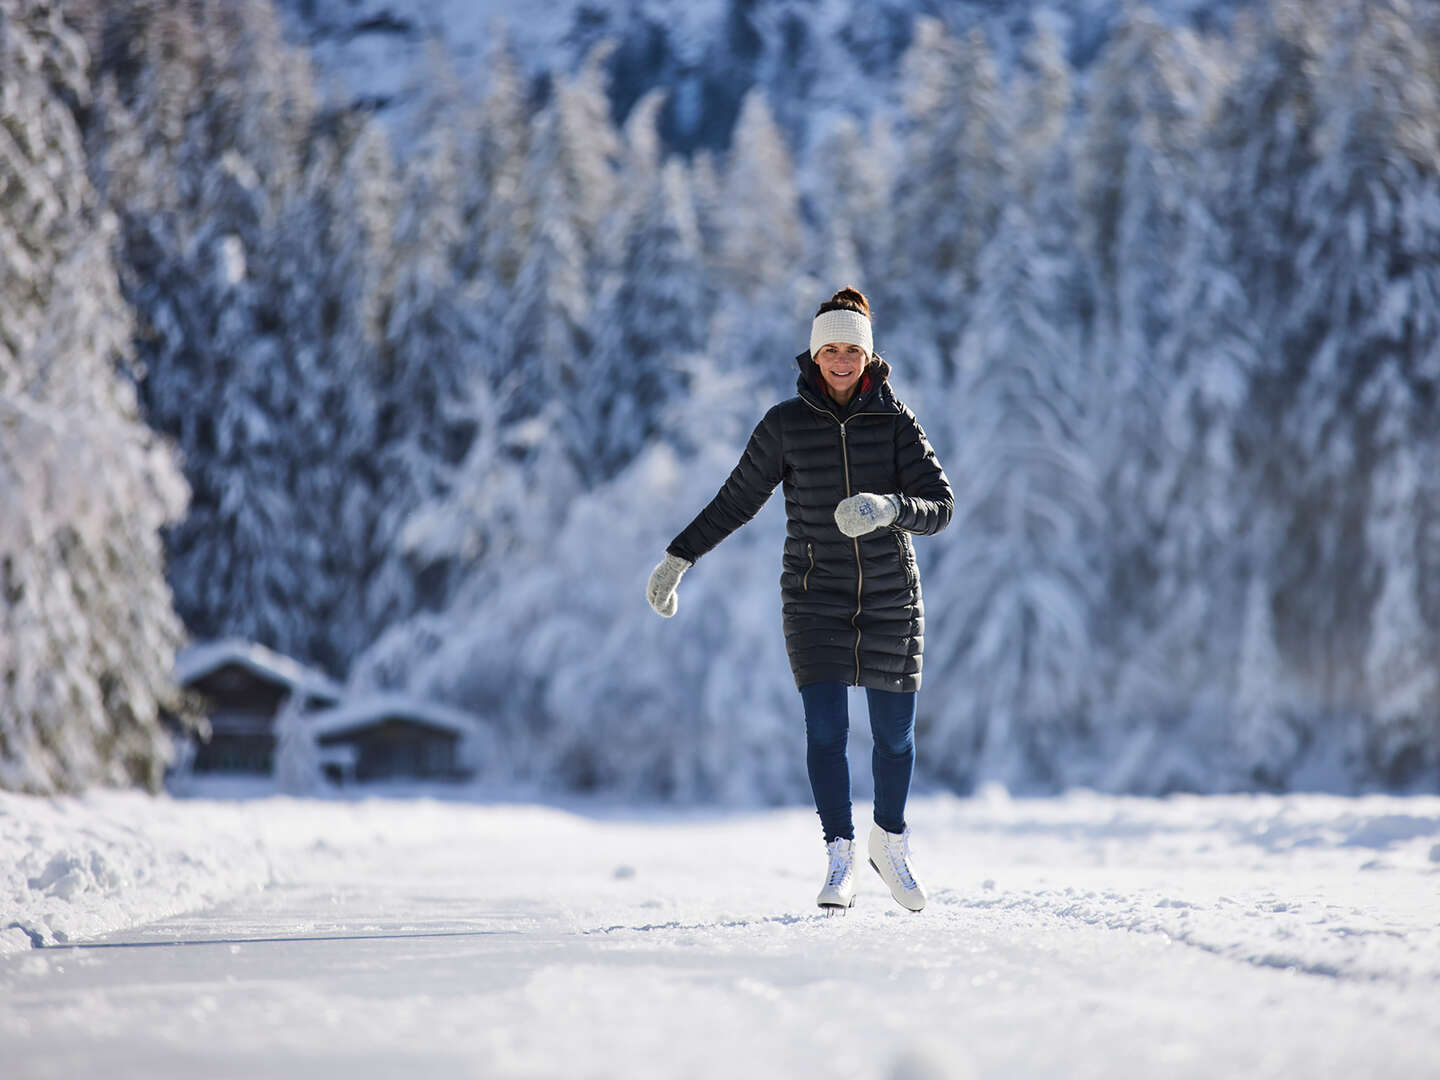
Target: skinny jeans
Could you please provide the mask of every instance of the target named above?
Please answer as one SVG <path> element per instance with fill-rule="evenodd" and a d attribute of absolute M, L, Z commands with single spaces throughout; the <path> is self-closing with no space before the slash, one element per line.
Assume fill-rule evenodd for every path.
<path fill-rule="evenodd" d="M 815 803 L 827 843 L 836 838 L 854 839 L 847 747 L 849 724 L 846 685 L 838 682 L 818 682 L 800 688 L 805 711 L 807 742 L 807 767 Z M 874 822 L 889 833 L 903 833 L 906 829 L 904 814 L 914 763 L 915 692 L 896 692 L 865 688 L 873 740 L 872 767 L 874 787 Z"/>

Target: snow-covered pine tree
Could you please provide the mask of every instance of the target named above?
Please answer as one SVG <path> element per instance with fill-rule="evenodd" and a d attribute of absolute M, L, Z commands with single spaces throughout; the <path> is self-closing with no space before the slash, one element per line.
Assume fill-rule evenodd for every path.
<path fill-rule="evenodd" d="M 957 42 L 937 19 L 921 18 L 903 64 L 904 111 L 901 123 L 902 146 L 894 197 L 894 239 L 890 272 L 877 289 L 882 304 L 899 323 L 919 319 L 927 323 L 942 360 L 953 357 L 954 347 L 967 322 L 969 305 L 978 286 L 979 255 L 995 230 L 1010 170 L 1003 153 L 1011 126 L 992 50 L 978 28 Z"/>
<path fill-rule="evenodd" d="M 377 512 L 372 540 L 375 569 L 367 576 L 365 620 L 372 638 L 419 607 L 433 607 L 444 602 L 455 567 L 447 562 L 427 563 L 400 541 L 413 513 L 449 490 L 453 471 L 468 453 L 485 408 L 473 400 L 476 395 L 490 395 L 487 339 L 469 307 L 475 300 L 457 274 L 456 253 L 464 248 L 458 152 L 448 111 L 437 115 L 406 164 L 404 187 L 395 229 L 395 280 L 390 291 L 376 378 L 376 441 L 369 454 L 377 472 Z"/>
<path fill-rule="evenodd" d="M 384 627 L 352 663 L 349 674 L 352 685 L 368 688 L 409 688 L 496 717 L 512 707 L 522 711 L 532 700 L 505 669 L 500 652 L 468 651 L 481 627 L 513 644 L 548 620 L 535 618 L 540 608 L 508 608 L 499 592 L 520 589 L 552 564 L 556 530 L 582 488 L 568 444 L 549 437 L 542 420 L 513 418 L 483 371 L 482 384 L 467 395 L 475 430 L 464 458 L 445 473 L 445 488 L 410 514 L 397 538 L 398 554 L 417 570 L 422 598 L 436 600 L 438 612 L 422 609 Z M 509 746 L 518 754 L 517 767 L 525 767 L 523 722 L 518 721 Z"/>
<path fill-rule="evenodd" d="M 79 789 L 95 783 L 158 785 L 172 747 L 158 715 L 176 700 L 170 669 L 182 634 L 164 578 L 159 531 L 183 512 L 188 493 L 171 451 L 140 420 L 129 361 L 133 317 L 121 294 L 115 259 L 118 227 L 87 178 L 87 162 L 75 113 L 92 101 L 86 44 L 54 5 L 17 0 L 0 13 L 0 190 L 6 192 L 0 218 L 0 395 L 0 619 L 0 788 L 40 793 Z"/>
<path fill-rule="evenodd" d="M 719 213 L 714 219 L 718 243 L 716 271 L 709 279 L 712 296 L 725 298 L 714 315 L 711 355 L 727 357 L 726 363 L 748 368 L 762 384 L 778 392 L 793 384 L 795 373 L 791 358 L 806 347 L 805 323 L 817 303 L 845 282 L 825 283 L 810 293 L 796 276 L 806 251 L 793 158 L 763 92 L 752 88 L 743 101 L 720 179 Z"/>
<path fill-rule="evenodd" d="M 356 117 L 353 132 L 338 139 L 337 169 L 307 178 L 306 200 L 317 209 L 320 228 L 311 256 L 318 307 L 308 314 L 289 307 L 285 323 L 304 334 L 289 359 L 294 373 L 295 413 L 282 415 L 287 437 L 286 488 L 295 502 L 304 552 L 305 609 L 311 620 L 311 637 L 294 652 L 333 671 L 344 671 L 352 657 L 372 641 L 381 628 L 357 582 L 368 581 L 389 555 L 376 531 L 381 514 L 380 411 L 386 399 L 382 362 L 385 318 L 394 282 L 393 224 L 400 195 L 393 157 L 384 131 L 373 119 Z"/>
<path fill-rule="evenodd" d="M 186 624 L 199 635 L 242 634 L 334 668 L 355 645 L 335 638 L 364 630 L 359 620 L 334 617 L 340 600 L 367 552 L 365 511 L 374 501 L 337 478 L 371 442 L 365 409 L 374 385 L 362 372 L 374 353 L 373 334 L 351 328 L 377 319 L 376 283 L 383 259 L 356 255 L 344 236 L 375 229 L 364 183 L 343 192 L 347 176 L 385 175 L 364 136 L 364 124 L 317 112 L 305 55 L 283 45 L 272 9 L 207 2 L 183 8 L 137 0 L 108 9 L 100 33 L 108 92 L 91 131 L 97 166 L 126 226 L 127 258 L 136 267 L 134 297 L 148 330 L 141 340 L 145 399 L 152 422 L 180 439 L 195 494 L 191 513 L 170 535 L 171 577 Z"/>
<path fill-rule="evenodd" d="M 1272 510 L 1258 499 L 1256 478 L 1236 450 L 1237 437 L 1260 361 L 1253 315 L 1230 258 L 1230 242 L 1198 199 L 1186 208 L 1190 216 L 1174 252 L 1174 305 L 1180 313 L 1154 347 L 1154 364 L 1166 375 L 1156 418 L 1157 449 L 1136 498 L 1130 530 L 1117 523 L 1112 534 L 1133 546 L 1111 548 L 1111 558 L 1133 560 L 1144 572 L 1119 575 L 1133 587 L 1113 608 L 1105 636 L 1114 657 L 1112 701 L 1120 716 L 1186 715 L 1202 728 L 1223 729 L 1231 712 L 1244 712 L 1253 728 L 1267 718 L 1282 722 L 1280 713 L 1244 697 L 1260 686 L 1263 658 L 1238 653 L 1250 632 L 1242 624 L 1254 607 L 1244 590 L 1262 587 L 1254 575 L 1274 524 Z M 1274 781 L 1277 761 L 1250 762 L 1220 781 L 1221 774 L 1236 767 L 1229 757 L 1205 763 L 1222 784 L 1249 784 L 1262 768 Z M 1238 665 L 1249 674 L 1240 684 L 1222 677 Z M 1278 686 L 1283 674 L 1278 668 L 1267 675 Z"/>
<path fill-rule="evenodd" d="M 696 219 L 703 253 L 708 267 L 719 267 L 721 240 L 725 218 L 720 170 L 712 153 L 702 150 L 695 153 L 690 166 L 690 184 L 694 197 Z"/>
<path fill-rule="evenodd" d="M 146 272 L 159 257 L 190 241 L 186 228 L 214 227 L 213 219 L 197 211 L 210 170 L 228 152 L 242 157 L 267 192 L 287 190 L 297 182 L 305 144 L 317 107 L 307 55 L 284 45 L 275 12 L 267 5 L 237 5 L 211 0 L 176 6 L 159 0 L 121 0 L 96 6 L 87 19 L 98 91 L 85 134 L 96 183 L 120 214 L 127 233 L 127 259 Z M 171 233 L 146 236 L 164 223 Z"/>
<path fill-rule="evenodd" d="M 351 668 L 355 685 L 427 689 L 473 708 L 494 706 L 474 681 L 458 688 L 448 667 L 463 639 L 451 619 L 463 627 L 504 582 L 524 577 L 545 561 L 557 524 L 580 488 L 577 466 L 588 458 L 571 421 L 570 407 L 585 369 L 591 274 L 587 245 L 595 236 L 581 231 L 597 227 L 607 203 L 589 200 L 591 179 L 605 190 L 616 144 L 613 129 L 591 132 L 599 74 L 592 66 L 574 82 L 556 88 L 532 124 L 526 117 L 515 59 L 503 42 L 497 48 L 476 141 L 459 160 L 469 163 L 459 187 L 459 245 L 448 285 L 431 249 L 426 272 L 408 263 L 424 248 L 425 192 L 416 188 L 410 212 L 416 227 L 402 243 L 388 349 L 403 351 L 418 374 L 436 346 L 456 350 L 441 361 L 452 398 L 444 408 L 459 426 L 440 454 L 414 463 L 432 471 L 434 490 L 407 512 L 392 540 L 392 556 L 416 573 L 417 600 L 440 607 L 439 615 L 418 611 L 380 627 Z M 411 410 L 407 424 L 424 423 L 424 410 Z"/>
<path fill-rule="evenodd" d="M 1154 16 L 1131 5 L 1108 44 L 1091 84 L 1089 110 L 1076 164 L 1088 250 L 1098 271 L 1096 359 L 1109 390 L 1111 449 L 1103 465 L 1107 495 L 1117 528 L 1115 596 L 1143 621 L 1147 593 L 1159 571 L 1149 564 L 1164 511 L 1150 491 L 1152 477 L 1165 471 L 1169 447 L 1163 427 L 1164 399 L 1175 379 L 1159 365 L 1159 341 L 1175 324 L 1175 260 L 1196 199 L 1194 156 L 1207 87 L 1198 50 L 1192 40 L 1161 25 Z"/>
<path fill-rule="evenodd" d="M 536 439 L 553 439 L 567 447 L 577 464 L 589 457 L 570 416 L 587 381 L 586 358 L 590 349 L 589 320 L 599 278 L 596 245 L 599 227 L 615 203 L 620 146 L 604 89 L 603 61 L 607 52 L 598 48 L 575 78 L 556 81 L 546 106 L 535 118 L 522 185 L 528 201 L 529 234 L 517 238 L 522 248 L 516 279 L 501 319 L 500 378 L 510 419 L 533 421 Z"/>
<path fill-rule="evenodd" d="M 823 282 L 879 282 L 890 259 L 892 215 L 889 207 L 891 177 L 896 153 L 888 122 L 876 117 L 865 130 L 849 116 L 837 120 L 812 144 L 803 176 L 809 179 L 803 198 L 814 227 L 807 231 L 807 268 L 811 277 Z"/>
<path fill-rule="evenodd" d="M 952 304 L 965 293 L 964 276 L 953 269 L 960 244 L 961 222 L 953 207 L 953 184 L 957 166 L 953 135 L 945 138 L 943 124 L 954 121 L 958 60 L 956 44 L 939 19 L 917 18 L 911 43 L 902 60 L 900 81 L 902 110 L 898 133 L 901 140 L 901 157 L 893 192 L 894 240 L 891 264 L 875 297 L 912 329 L 922 318 L 926 325 L 922 338 L 940 337 L 938 307 Z M 958 324 L 951 327 L 952 336 L 958 332 Z"/>
<path fill-rule="evenodd" d="M 572 409 L 594 410 L 594 399 L 579 400 L 590 377 L 588 360 L 595 231 L 613 203 L 618 142 L 603 105 L 599 53 L 577 79 L 552 87 L 550 99 L 532 121 L 527 118 L 515 59 L 503 42 L 498 46 L 475 141 L 460 158 L 469 165 L 461 180 L 461 228 L 453 295 L 442 299 L 465 323 L 425 316 L 430 329 L 449 335 L 456 350 L 452 408 L 469 439 L 458 462 L 443 455 L 436 491 L 408 513 L 395 539 L 396 555 L 416 571 L 423 599 L 442 610 L 392 621 L 356 659 L 350 676 L 358 685 L 425 687 L 469 707 L 495 711 L 480 677 L 458 687 L 449 664 L 466 639 L 449 620 L 467 625 L 478 606 L 490 611 L 496 588 L 532 573 L 548 559 L 555 530 L 581 486 L 578 469 L 592 457 Z M 408 282 L 421 285 L 413 270 L 401 270 L 395 304 L 403 306 Z M 394 327 L 393 349 L 420 326 Z M 415 365 L 424 363 L 424 334 L 412 346 Z"/>
<path fill-rule="evenodd" d="M 566 493 L 563 519 L 530 538 L 528 550 L 503 553 L 498 570 L 479 564 L 446 611 L 396 629 L 366 657 L 376 675 L 403 670 L 415 690 L 480 711 L 503 731 L 520 779 L 680 800 L 708 799 L 737 804 L 796 797 L 804 791 L 803 753 L 776 755 L 775 739 L 796 723 L 798 707 L 774 605 L 783 516 L 775 505 L 708 556 L 687 581 L 681 602 L 690 613 L 689 631 L 654 616 L 640 599 L 645 576 L 672 535 L 683 525 L 689 502 L 723 482 L 757 417 L 773 399 L 741 370 L 702 367 L 667 419 L 692 442 L 678 454 L 667 439 L 654 439 L 612 479 L 590 490 Z M 541 472 L 544 485 L 518 493 L 526 523 L 550 509 L 564 478 Z M 474 490 L 495 500 L 497 494 L 477 484 Z"/>
<path fill-rule="evenodd" d="M 557 439 L 573 446 L 573 431 L 566 431 L 571 405 L 584 378 L 585 358 L 590 345 L 586 332 L 591 307 L 586 246 L 569 215 L 565 189 L 558 168 L 538 164 L 533 171 L 534 225 L 526 242 L 517 280 L 505 311 L 501 330 L 503 363 L 500 378 L 512 420 L 535 420 L 537 438 Z M 539 122 L 535 149 L 545 156 L 552 144 L 555 115 L 547 111 Z"/>
<path fill-rule="evenodd" d="M 1412 558 L 1422 513 L 1412 501 L 1421 489 L 1405 482 L 1407 448 L 1432 439 L 1422 417 L 1436 385 L 1434 132 L 1440 128 L 1434 103 L 1434 65 L 1408 5 L 1346 3 L 1319 13 L 1306 5 L 1275 3 L 1260 54 L 1230 100 L 1228 142 L 1236 147 L 1227 202 L 1246 279 L 1265 337 L 1248 448 L 1264 458 L 1264 495 L 1282 510 L 1270 557 L 1278 641 L 1295 685 L 1325 741 L 1327 727 L 1382 710 L 1394 717 L 1401 698 L 1374 684 L 1376 671 L 1394 671 L 1376 637 L 1427 653 L 1433 648 L 1413 639 L 1416 623 L 1395 637 L 1375 622 L 1382 606 L 1386 618 L 1397 618 L 1393 589 Z M 1283 169 L 1283 194 L 1250 194 Z M 1397 413 L 1414 418 L 1403 436 L 1392 427 Z M 1410 530 L 1411 540 L 1399 541 L 1396 529 Z M 1398 669 L 1414 666 L 1397 653 Z"/>
<path fill-rule="evenodd" d="M 1079 172 L 1087 224 L 1086 245 L 1098 275 L 1094 366 L 1107 390 L 1103 446 L 1098 448 L 1107 518 L 1104 574 L 1110 599 L 1101 633 L 1113 665 L 1107 673 L 1111 706 L 1121 718 L 1145 718 L 1123 737 L 1148 744 L 1158 724 L 1183 725 L 1196 715 L 1213 728 L 1225 715 L 1227 686 L 1215 673 L 1230 669 L 1242 606 L 1235 569 L 1246 565 L 1244 558 L 1222 556 L 1235 539 L 1224 532 L 1236 522 L 1227 500 L 1239 499 L 1230 462 L 1233 419 L 1243 403 L 1253 365 L 1247 334 L 1249 314 L 1225 263 L 1228 251 L 1207 210 L 1200 159 L 1201 135 L 1218 78 L 1203 45 L 1190 34 L 1165 27 L 1148 12 L 1129 6 L 1095 73 Z M 1154 765 L 1140 752 L 1120 755 L 1142 773 Z M 1111 782 L 1145 784 L 1143 774 L 1125 780 L 1112 773 Z"/>
<path fill-rule="evenodd" d="M 1037 187 L 1054 179 L 1054 164 L 1069 133 L 1075 93 L 1073 73 L 1066 57 L 1062 38 L 1046 20 L 1038 20 L 1033 36 L 1025 46 L 1019 70 L 1011 75 L 1012 95 L 1016 103 L 1009 141 L 1009 156 L 1015 170 L 1015 189 L 1021 199 L 1032 202 L 1040 197 Z"/>
<path fill-rule="evenodd" d="M 507 312 L 512 334 L 530 330 L 512 313 L 536 206 L 524 172 L 534 133 L 519 63 L 503 23 L 495 23 L 484 91 L 478 103 L 443 88 L 426 104 L 418 160 L 411 161 L 397 229 L 393 296 L 386 314 L 384 354 L 424 385 L 420 404 L 409 403 L 409 389 L 382 376 L 379 394 L 390 403 L 385 427 L 404 434 L 398 445 L 417 497 L 397 512 L 382 510 L 376 547 L 383 560 L 370 606 L 389 615 L 370 619 L 380 639 L 356 661 L 355 678 L 388 687 L 405 685 L 404 672 L 412 669 L 435 641 L 417 629 L 426 619 L 400 617 L 408 593 L 419 607 L 445 606 L 465 578 L 500 572 L 550 516 L 537 499 L 536 469 L 549 474 L 558 503 L 570 489 L 571 464 L 559 467 L 542 427 L 518 405 L 533 356 L 506 353 L 517 341 L 506 337 Z"/>
<path fill-rule="evenodd" d="M 1217 787 L 1247 790 L 1257 787 L 1282 790 L 1288 786 L 1297 762 L 1304 749 L 1303 703 L 1293 699 L 1285 682 L 1274 627 L 1271 589 L 1262 578 L 1253 576 L 1245 586 L 1240 635 L 1236 644 L 1235 676 L 1228 723 L 1218 725 L 1228 738 L 1232 768 Z"/>
<path fill-rule="evenodd" d="M 1436 495 L 1433 486 L 1423 483 L 1420 444 L 1427 458 L 1436 450 L 1435 440 L 1416 440 L 1415 395 L 1394 365 L 1385 365 L 1366 389 L 1373 396 L 1383 463 L 1376 470 L 1366 524 L 1366 548 L 1381 580 L 1371 619 L 1364 671 L 1369 692 L 1366 710 L 1371 718 L 1365 745 L 1365 770 L 1388 789 L 1401 789 L 1423 777 L 1433 777 L 1440 762 L 1437 746 L 1437 704 L 1440 700 L 1440 671 L 1435 627 L 1425 619 L 1418 582 L 1421 563 L 1416 557 L 1419 500 Z"/>
<path fill-rule="evenodd" d="M 1114 323 L 1122 369 L 1145 369 L 1145 359 L 1173 323 L 1173 255 L 1187 222 L 1187 205 L 1197 199 L 1195 155 L 1215 80 L 1204 46 L 1193 34 L 1164 27 L 1153 15 L 1132 6 L 1109 40 L 1094 77 L 1077 172 L 1081 178 L 1082 205 L 1091 233 L 1092 253 L 1100 269 L 1105 299 L 1101 315 Z M 1151 381 L 1163 387 L 1164 374 Z"/>
<path fill-rule="evenodd" d="M 486 88 L 472 115 L 463 110 L 459 120 L 474 135 L 460 144 L 471 156 L 462 158 L 462 243 L 458 258 L 457 274 L 480 289 L 479 302 L 490 300 L 484 309 L 490 317 L 503 309 L 503 302 L 516 282 L 524 249 L 523 239 L 533 225 L 523 177 L 532 133 L 520 65 L 504 25 L 496 25 L 486 63 Z"/>
<path fill-rule="evenodd" d="M 1434 564 L 1419 558 L 1426 501 L 1435 493 L 1424 464 L 1440 451 L 1431 416 L 1440 384 L 1440 181 L 1440 59 L 1429 52 L 1414 5 L 1384 2 L 1338 4 L 1329 27 L 1329 49 L 1319 78 L 1323 116 L 1317 134 L 1318 160 L 1301 181 L 1302 274 L 1283 329 L 1287 349 L 1312 351 L 1315 358 L 1296 387 L 1296 413 L 1338 398 L 1342 431 L 1328 432 L 1297 422 L 1295 449 L 1323 469 L 1305 485 L 1310 492 L 1334 484 L 1325 442 L 1338 437 L 1349 449 L 1346 482 L 1364 518 L 1358 534 L 1341 534 L 1355 546 L 1334 552 L 1330 568 L 1364 582 L 1368 604 L 1338 636 L 1335 648 L 1364 640 L 1360 707 L 1370 720 L 1365 778 L 1398 788 L 1420 779 L 1433 786 L 1437 763 L 1440 625 L 1425 619 L 1418 576 Z"/>
<path fill-rule="evenodd" d="M 1129 0 L 1124 7 L 1122 18 L 1094 70 L 1086 98 L 1085 123 L 1075 155 L 1085 241 L 1096 260 L 1106 294 L 1114 298 L 1120 260 L 1118 242 L 1126 199 L 1126 187 L 1134 173 L 1129 163 L 1148 108 L 1158 103 L 1153 92 L 1163 84 L 1161 43 L 1168 34 L 1152 13 Z"/>
<path fill-rule="evenodd" d="M 988 778 L 1013 784 L 1085 782 L 1076 768 L 1096 697 L 1095 624 L 1100 601 L 1094 566 L 1100 515 L 1094 454 L 1096 410 L 1083 342 L 1086 277 L 1072 241 L 1075 209 L 1062 178 L 1045 185 L 1046 201 L 1038 206 L 1010 205 L 980 261 L 973 317 L 958 350 L 963 362 L 951 398 L 957 443 L 946 451 L 946 468 L 958 480 L 954 529 L 941 559 L 926 579 L 927 605 L 937 615 L 927 622 L 927 684 L 940 683 L 939 695 L 925 695 L 927 756 L 938 774 L 963 787 Z"/>
<path fill-rule="evenodd" d="M 1206 136 L 1203 163 L 1208 213 L 1216 238 L 1186 246 L 1201 259 L 1186 259 L 1182 296 L 1193 311 L 1171 346 L 1179 354 L 1222 362 L 1216 387 L 1231 379 L 1224 371 L 1249 369 L 1243 406 L 1215 411 L 1217 435 L 1230 414 L 1234 529 L 1215 575 L 1217 597 L 1243 581 L 1245 625 L 1233 667 L 1236 783 L 1287 784 L 1307 744 L 1323 747 L 1336 743 L 1336 732 L 1326 730 L 1336 700 L 1325 684 L 1326 659 L 1312 655 L 1308 622 L 1344 621 L 1340 612 L 1315 603 L 1315 589 L 1336 596 L 1345 586 L 1312 580 L 1314 543 L 1331 544 L 1311 527 L 1330 519 L 1328 509 L 1304 508 L 1310 497 L 1296 485 L 1298 463 L 1282 434 L 1291 422 L 1294 372 L 1277 333 L 1294 289 L 1301 232 L 1298 222 L 1300 177 L 1312 166 L 1317 119 L 1315 74 L 1323 44 L 1311 9 L 1281 1 L 1244 15 L 1231 38 L 1231 63 Z M 1200 555 L 1207 531 L 1222 521 L 1202 513 L 1186 543 Z M 1327 427 L 1335 420 L 1334 403 L 1320 401 L 1309 421 Z M 1195 479 L 1225 483 L 1225 470 L 1211 467 Z M 1180 432 L 1198 450 L 1198 428 Z M 1220 464 L 1220 442 L 1207 455 L 1211 466 Z M 1257 638 L 1266 648 L 1261 658 L 1253 654 Z"/>
<path fill-rule="evenodd" d="M 169 575 L 177 594 L 177 606 L 192 633 L 201 637 L 244 632 L 288 648 L 306 635 L 304 606 L 292 602 L 297 584 L 282 587 L 263 572 L 268 558 L 283 582 L 291 571 L 289 544 L 299 540 L 288 494 L 269 490 L 285 449 L 268 396 L 283 384 L 282 339 L 265 328 L 263 276 L 269 271 L 270 193 L 238 152 L 223 158 L 207 170 L 206 193 L 191 210 L 209 223 L 195 226 L 194 241 L 180 250 L 156 252 L 155 274 L 135 293 L 155 330 L 144 345 L 149 370 L 144 387 L 150 422 L 175 436 L 184 454 L 194 492 L 189 514 L 168 534 Z M 135 226 L 149 236 L 166 236 L 162 214 L 151 223 Z M 261 626 L 266 611 L 278 624 Z"/>
<path fill-rule="evenodd" d="M 726 215 L 720 232 L 720 258 L 727 288 L 750 300 L 762 298 L 788 282 L 803 253 L 803 239 L 793 162 L 788 146 L 763 93 L 754 89 L 745 96 L 723 170 L 721 200 Z"/>
<path fill-rule="evenodd" d="M 664 430 L 675 400 L 685 393 L 696 354 L 704 348 L 707 320 L 699 239 L 685 168 L 674 158 L 652 173 L 642 191 L 644 202 L 636 202 L 621 244 L 621 261 L 614 280 L 597 305 L 591 336 L 595 343 L 588 366 L 588 379 L 604 391 L 588 398 L 576 418 L 592 451 L 586 474 L 590 485 L 609 478 L 642 451 L 646 444 Z"/>

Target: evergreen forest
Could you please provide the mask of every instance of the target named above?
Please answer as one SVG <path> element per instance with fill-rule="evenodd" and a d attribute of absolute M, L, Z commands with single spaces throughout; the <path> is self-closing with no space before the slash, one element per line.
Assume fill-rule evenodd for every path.
<path fill-rule="evenodd" d="M 780 633 L 781 498 L 687 573 L 674 620 L 650 612 L 643 585 L 668 542 L 718 489 L 765 409 L 791 392 L 816 305 L 845 283 L 866 291 L 896 391 L 917 413 L 957 493 L 953 525 L 917 546 L 928 620 L 917 764 L 925 780 L 963 793 L 995 781 L 1015 791 L 1440 791 L 1440 332 L 1440 4 L 1433 0 L 1256 0 L 1220 27 L 1180 26 L 1132 3 L 1083 68 L 1041 19 L 1012 59 L 984 36 L 915 16 L 888 107 L 834 113 L 799 136 L 764 87 L 746 91 L 724 147 L 675 147 L 663 137 L 661 89 L 617 109 L 610 88 L 616 45 L 600 40 L 571 68 L 535 74 L 497 32 L 478 95 L 440 61 L 403 141 L 372 111 L 334 101 L 270 4 L 213 0 L 0 0 L 0 787 L 34 793 L 162 782 L 170 743 L 160 713 L 182 709 L 170 668 L 184 642 L 240 635 L 317 666 L 357 691 L 405 689 L 473 711 L 500 734 L 511 774 L 547 789 L 739 805 L 807 799 L 802 715 Z"/>

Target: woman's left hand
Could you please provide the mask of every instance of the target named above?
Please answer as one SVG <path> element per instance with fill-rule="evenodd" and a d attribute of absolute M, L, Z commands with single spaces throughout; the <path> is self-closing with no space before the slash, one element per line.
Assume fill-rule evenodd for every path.
<path fill-rule="evenodd" d="M 835 521 L 841 532 L 850 537 L 857 537 L 891 524 L 897 518 L 900 506 L 898 496 L 891 494 L 878 494 L 862 492 L 842 500 L 837 506 L 834 513 Z"/>
<path fill-rule="evenodd" d="M 693 563 L 668 553 L 661 563 L 654 568 L 647 584 L 647 599 L 653 609 L 659 614 L 667 618 L 674 617 L 678 608 L 678 600 L 676 592 L 681 576 Z"/>

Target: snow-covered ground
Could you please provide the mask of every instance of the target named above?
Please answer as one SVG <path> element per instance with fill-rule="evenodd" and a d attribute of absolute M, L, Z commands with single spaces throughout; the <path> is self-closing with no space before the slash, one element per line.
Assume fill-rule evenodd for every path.
<path fill-rule="evenodd" d="M 930 795 L 911 803 L 916 855 L 933 897 L 923 914 L 902 912 L 866 867 L 857 908 L 848 918 L 823 919 L 811 905 L 825 866 L 814 815 L 806 808 L 733 813 L 396 797 L 359 800 L 180 799 L 109 793 L 55 801 L 0 794 L 0 1037 L 5 1077 L 139 1076 L 810 1077 L 1436 1077 L 1440 1068 L 1440 799 L 1281 797 L 1011 799 L 997 791 L 969 800 Z"/>

